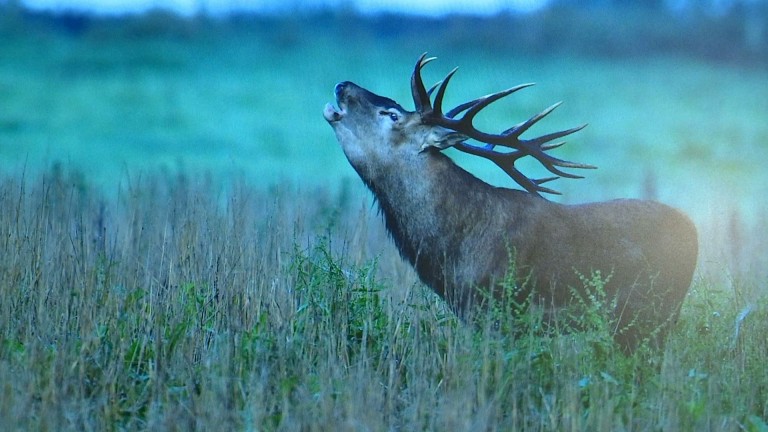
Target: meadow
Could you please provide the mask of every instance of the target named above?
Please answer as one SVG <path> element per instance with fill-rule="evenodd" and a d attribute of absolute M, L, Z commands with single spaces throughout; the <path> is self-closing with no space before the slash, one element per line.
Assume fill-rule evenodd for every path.
<path fill-rule="evenodd" d="M 0 383 L 0 417 L 3 430 L 703 430 L 766 430 L 768 378 L 765 303 L 745 296 L 750 279 L 726 287 L 698 275 L 665 352 L 644 350 L 627 357 L 614 346 L 606 314 L 611 301 L 599 295 L 603 282 L 598 276 L 584 281 L 596 296 L 571 311 L 587 329 L 573 334 L 560 327 L 545 331 L 535 310 L 511 319 L 510 305 L 498 304 L 490 315 L 478 314 L 473 325 L 458 321 L 397 256 L 368 201 L 341 197 L 322 189 L 306 194 L 290 188 L 263 191 L 238 180 L 224 191 L 211 182 L 182 176 L 154 175 L 127 182 L 116 199 L 81 185 L 81 175 L 59 167 L 32 179 L 5 178 L 0 186 L 3 259 L 0 263 Z M 514 334 L 498 331 L 497 327 L 518 329 Z"/>
<path fill-rule="evenodd" d="M 768 185 L 761 163 L 768 159 L 768 84 L 764 64 L 731 62 L 675 54 L 606 56 L 575 51 L 523 49 L 451 20 L 449 29 L 437 32 L 405 26 L 398 32 L 376 20 L 366 23 L 344 19 L 266 19 L 252 23 L 169 20 L 161 14 L 132 21 L 67 23 L 3 17 L 0 53 L 0 421 L 4 430 L 768 430 L 768 386 L 765 283 L 765 195 Z M 480 122 L 489 128 L 512 125 L 558 100 L 566 101 L 537 132 L 589 123 L 559 154 L 600 167 L 582 180 L 556 182 L 564 202 L 639 196 L 658 199 L 684 209 L 698 225 L 702 252 L 693 285 L 665 351 L 643 350 L 628 357 L 613 346 L 606 311 L 611 301 L 599 295 L 605 282 L 596 276 L 583 281 L 596 295 L 563 314 L 580 319 L 584 332 L 568 332 L 567 323 L 546 329 L 535 309 L 511 319 L 507 303 L 472 318 L 472 325 L 457 320 L 397 255 L 370 197 L 347 164 L 320 112 L 336 82 L 349 79 L 410 105 L 407 80 L 416 57 L 425 50 L 440 57 L 426 75 L 436 80 L 455 65 L 461 66 L 447 103 L 456 103 L 525 81 L 539 83 L 490 111 Z M 491 183 L 512 186 L 490 166 L 451 153 L 460 163 Z M 520 328 L 514 335 L 497 329 Z"/>

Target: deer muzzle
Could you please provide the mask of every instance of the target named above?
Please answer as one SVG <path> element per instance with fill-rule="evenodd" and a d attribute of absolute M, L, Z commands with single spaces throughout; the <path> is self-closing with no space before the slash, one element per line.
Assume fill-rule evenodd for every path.
<path fill-rule="evenodd" d="M 325 108 L 323 113 L 326 120 L 330 123 L 337 122 L 341 120 L 346 112 L 342 103 L 343 99 L 344 90 L 350 83 L 346 82 L 342 82 L 335 86 L 334 91 L 338 108 L 330 103 L 326 104 Z"/>
<path fill-rule="evenodd" d="M 330 123 L 339 122 L 342 118 L 344 114 L 330 103 L 327 103 L 324 108 L 323 114 L 325 119 Z"/>

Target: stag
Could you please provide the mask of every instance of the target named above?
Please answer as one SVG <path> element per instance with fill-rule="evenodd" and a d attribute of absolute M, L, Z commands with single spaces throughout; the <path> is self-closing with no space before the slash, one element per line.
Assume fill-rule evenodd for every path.
<path fill-rule="evenodd" d="M 556 310 L 567 305 L 584 286 L 582 277 L 597 271 L 609 276 L 604 289 L 616 305 L 612 313 L 616 328 L 614 339 L 625 351 L 633 351 L 642 340 L 648 340 L 661 349 L 669 324 L 675 321 L 690 284 L 697 257 L 697 234 L 693 223 L 682 213 L 661 203 L 629 199 L 566 206 L 543 198 L 542 193 L 557 194 L 544 184 L 557 178 L 580 178 L 564 169 L 589 169 L 594 167 L 557 158 L 547 153 L 563 144 L 559 139 L 580 130 L 583 126 L 526 139 L 520 137 L 560 104 L 556 104 L 499 134 L 478 131 L 472 120 L 487 106 L 532 84 L 524 84 L 466 102 L 444 112 L 442 104 L 449 83 L 457 68 L 427 91 L 421 76 L 422 68 L 433 59 L 424 55 L 418 59 L 410 81 L 415 110 L 410 112 L 391 99 L 373 93 L 351 82 L 340 82 L 335 88 L 337 107 L 327 104 L 323 112 L 348 160 L 378 202 L 387 229 L 402 257 L 413 266 L 422 282 L 438 293 L 461 318 L 484 303 L 488 292 L 496 292 L 510 267 L 510 253 L 514 254 L 515 268 L 528 276 L 527 292 L 517 294 L 531 297 L 546 310 Z M 464 170 L 441 151 L 449 147 L 493 161 L 525 190 L 494 187 Z M 533 157 L 554 176 L 540 179 L 529 179 L 514 166 L 522 157 Z"/>

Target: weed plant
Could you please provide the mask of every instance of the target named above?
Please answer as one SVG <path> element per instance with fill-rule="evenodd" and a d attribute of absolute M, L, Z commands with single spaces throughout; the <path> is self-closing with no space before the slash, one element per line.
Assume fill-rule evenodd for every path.
<path fill-rule="evenodd" d="M 524 282 L 513 270 L 502 288 L 508 292 L 468 322 L 458 321 L 397 257 L 367 199 L 361 207 L 350 196 L 282 190 L 259 191 L 238 180 L 222 186 L 203 178 L 162 173 L 126 180 L 114 197 L 89 187 L 79 174 L 58 167 L 36 178 L 5 177 L 0 184 L 0 430 L 703 430 L 766 430 L 768 426 L 767 312 L 764 302 L 755 304 L 749 315 L 739 317 L 744 305 L 731 291 L 698 277 L 664 351 L 642 350 L 630 357 L 613 347 L 609 300 L 599 293 L 606 278 L 597 274 L 584 277 L 592 295 L 575 302 L 569 318 L 578 317 L 579 332 L 567 331 L 566 324 L 544 325 L 544 314 L 527 304 L 511 301 Z"/>

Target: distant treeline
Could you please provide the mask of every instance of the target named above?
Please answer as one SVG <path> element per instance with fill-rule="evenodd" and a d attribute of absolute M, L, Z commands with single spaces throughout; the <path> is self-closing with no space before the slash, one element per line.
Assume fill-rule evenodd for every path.
<path fill-rule="evenodd" d="M 313 34 L 335 32 L 384 43 L 405 43 L 430 40 L 432 49 L 437 45 L 501 49 L 532 54 L 561 52 L 573 55 L 606 56 L 681 55 L 715 61 L 761 66 L 768 65 L 768 2 L 762 1 L 725 3 L 728 7 L 713 8 L 712 2 L 678 1 L 678 7 L 672 8 L 669 1 L 640 2 L 617 0 L 581 2 L 563 0 L 538 12 L 527 14 L 501 14 L 489 17 L 455 15 L 439 18 L 384 14 L 372 16 L 358 14 L 351 8 L 303 11 L 280 15 L 233 14 L 223 18 L 206 16 L 182 17 L 161 10 L 120 17 L 102 17 L 75 12 L 34 12 L 23 8 L 15 1 L 0 2 L 0 35 L 8 36 L 31 29 L 61 33 L 71 36 L 124 37 L 141 38 L 158 36 L 188 38 L 209 37 L 213 33 L 258 32 L 287 47 Z"/>

